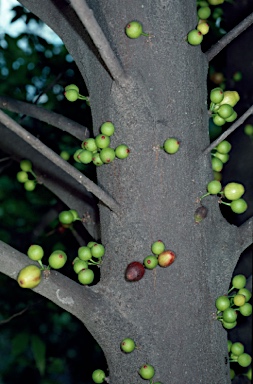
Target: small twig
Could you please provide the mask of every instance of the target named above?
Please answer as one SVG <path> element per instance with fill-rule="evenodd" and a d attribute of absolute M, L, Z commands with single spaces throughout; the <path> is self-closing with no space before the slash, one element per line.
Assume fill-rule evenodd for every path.
<path fill-rule="evenodd" d="M 253 23 L 253 13 L 251 13 L 251 14 L 229 32 L 220 40 L 206 52 L 205 53 L 206 57 L 209 63 L 222 49 L 223 49 L 232 41 L 245 30 Z"/>
<path fill-rule="evenodd" d="M 18 101 L 8 97 L 0 96 L 0 108 L 13 112 L 18 113 L 22 113 L 47 123 L 64 131 L 69 133 L 73 136 L 83 141 L 89 136 L 89 130 L 85 127 L 80 124 L 69 119 L 61 115 L 56 113 L 34 105 L 26 102 Z"/>
<path fill-rule="evenodd" d="M 78 182 L 85 187 L 88 191 L 92 193 L 108 207 L 115 212 L 119 212 L 121 206 L 110 196 L 97 185 L 84 175 L 64 160 L 53 151 L 44 144 L 38 139 L 27 131 L 2 111 L 0 109 L 0 122 L 4 124 L 8 129 L 15 133 L 40 153 L 72 177 Z"/>
<path fill-rule="evenodd" d="M 251 115 L 253 114 L 253 104 L 235 123 L 231 125 L 229 129 L 228 129 L 220 136 L 207 147 L 203 152 L 203 154 L 207 154 L 208 153 L 217 146 L 220 142 L 224 140 L 234 131 Z"/>
<path fill-rule="evenodd" d="M 87 4 L 85 0 L 71 0 L 71 4 L 76 13 L 89 34 L 94 43 L 97 48 L 113 79 L 121 84 L 126 80 L 126 75 L 118 59 L 114 53 L 107 39 L 95 18 L 92 11 Z"/>
<path fill-rule="evenodd" d="M 0 321 L 0 325 L 1 325 L 5 324 L 9 322 L 14 318 L 21 315 L 28 310 L 28 307 L 15 314 L 9 317 L 8 319 Z"/>

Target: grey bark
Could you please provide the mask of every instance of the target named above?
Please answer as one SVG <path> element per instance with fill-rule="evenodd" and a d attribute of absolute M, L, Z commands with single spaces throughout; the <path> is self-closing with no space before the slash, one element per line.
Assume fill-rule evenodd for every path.
<path fill-rule="evenodd" d="M 103 349 L 108 363 L 110 384 L 135 384 L 144 382 L 137 373 L 140 366 L 145 363 L 153 364 L 156 371 L 154 380 L 172 384 L 185 383 L 189 384 L 198 383 L 230 384 L 229 369 L 225 362 L 227 355 L 226 332 L 214 317 L 216 298 L 227 291 L 233 270 L 240 254 L 252 241 L 252 228 L 249 222 L 239 228 L 229 225 L 221 215 L 216 197 L 207 197 L 205 203 L 208 208 L 208 217 L 198 225 L 194 221 L 194 212 L 198 205 L 195 200 L 205 192 L 207 183 L 212 179 L 210 155 L 202 152 L 209 145 L 206 83 L 207 71 L 207 60 L 200 47 L 189 46 L 185 40 L 188 31 L 196 25 L 196 0 L 184 2 L 177 0 L 144 1 L 134 0 L 123 2 L 115 0 L 88 1 L 95 17 L 129 78 L 123 85 L 114 82 L 86 31 L 67 1 L 45 0 L 42 8 L 39 0 L 21 0 L 22 4 L 41 18 L 60 36 L 79 67 L 89 92 L 95 135 L 103 121 L 111 120 L 116 126 L 112 147 L 125 142 L 131 148 L 131 154 L 127 159 L 98 168 L 98 185 L 121 205 L 118 215 L 100 203 L 101 238 L 106 249 L 99 283 L 91 288 L 82 287 L 57 273 L 52 273 L 48 281 L 43 281 L 35 290 L 77 316 L 91 332 Z M 159 239 L 163 240 L 168 248 L 176 252 L 176 261 L 168 268 L 158 268 L 153 271 L 146 271 L 143 279 L 134 283 L 125 282 L 124 275 L 126 266 L 134 260 L 142 262 L 145 256 L 149 255 L 152 242 Z M 27 264 L 27 259 L 5 245 L 1 245 L 1 271 L 15 278 L 19 269 L 11 264 L 10 255 L 19 262 L 18 267 Z M 134 19 L 141 21 L 145 32 L 153 35 L 148 39 L 144 37 L 134 40 L 128 39 L 124 33 L 125 24 Z M 170 156 L 159 148 L 167 137 L 176 136 L 181 142 L 179 153 Z M 129 355 L 122 354 L 118 345 L 124 337 L 132 337 L 140 348 Z"/>

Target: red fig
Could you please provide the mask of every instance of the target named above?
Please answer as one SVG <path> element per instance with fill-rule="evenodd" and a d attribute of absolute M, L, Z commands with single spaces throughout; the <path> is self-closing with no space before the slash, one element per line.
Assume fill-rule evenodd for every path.
<path fill-rule="evenodd" d="M 125 276 L 126 280 L 131 281 L 138 281 L 144 276 L 145 270 L 144 266 L 140 262 L 134 261 L 129 264 L 126 269 Z"/>
<path fill-rule="evenodd" d="M 174 252 L 170 250 L 165 250 L 165 251 L 161 253 L 158 257 L 158 262 L 161 267 L 167 267 L 173 263 L 175 259 L 176 256 Z"/>

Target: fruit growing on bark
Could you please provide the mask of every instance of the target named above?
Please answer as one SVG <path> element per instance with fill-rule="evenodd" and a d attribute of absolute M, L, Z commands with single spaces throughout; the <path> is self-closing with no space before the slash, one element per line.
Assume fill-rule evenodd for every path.
<path fill-rule="evenodd" d="M 25 267 L 19 272 L 19 274 L 17 280 L 20 287 L 25 288 L 30 288 L 30 289 L 34 288 L 40 283 L 41 279 L 41 271 L 37 266 L 33 265 L 29 265 Z"/>

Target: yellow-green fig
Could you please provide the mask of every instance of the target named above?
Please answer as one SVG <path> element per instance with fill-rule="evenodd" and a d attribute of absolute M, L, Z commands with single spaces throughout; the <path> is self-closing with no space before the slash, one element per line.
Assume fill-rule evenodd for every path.
<path fill-rule="evenodd" d="M 19 274 L 17 280 L 20 287 L 25 288 L 30 288 L 30 289 L 34 288 L 40 283 L 41 279 L 41 271 L 38 266 L 33 265 L 29 265 L 25 267 L 19 272 Z"/>
<path fill-rule="evenodd" d="M 231 106 L 232 107 L 234 107 L 240 99 L 238 92 L 234 91 L 225 91 L 223 100 L 218 104 L 220 105 L 227 104 Z"/>

